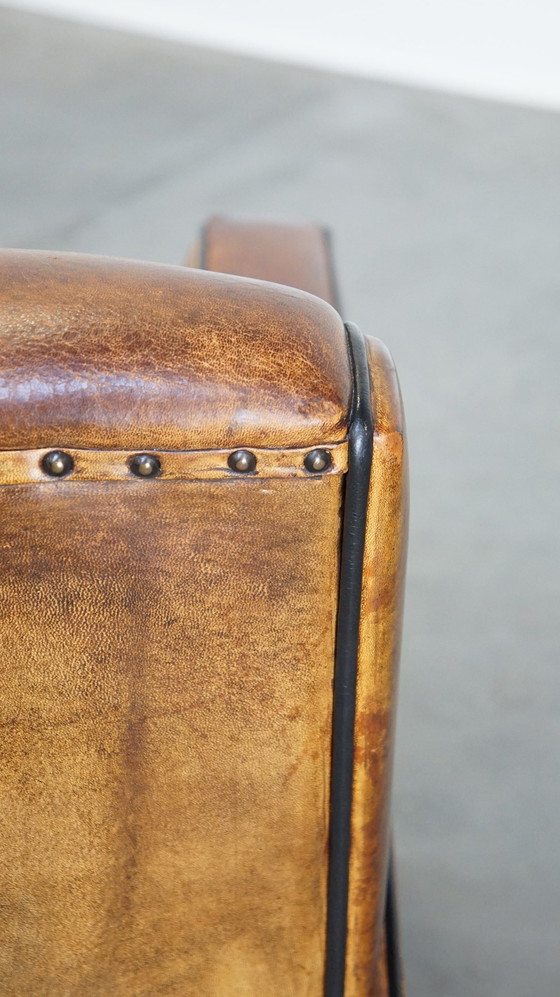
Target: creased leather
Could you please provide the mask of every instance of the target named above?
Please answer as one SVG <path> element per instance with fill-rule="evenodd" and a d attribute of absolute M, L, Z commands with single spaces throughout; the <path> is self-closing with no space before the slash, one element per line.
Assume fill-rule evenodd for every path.
<path fill-rule="evenodd" d="M 55 483 L 0 487 L 0 638 L 3 651 L 0 678 L 0 991 L 8 997 L 261 997 L 321 997 L 324 963 L 332 679 L 342 475 L 302 479 L 161 482 L 154 500 L 154 482 Z"/>
<path fill-rule="evenodd" d="M 296 447 L 345 439 L 351 386 L 343 325 L 337 313 L 320 299 L 290 288 L 184 268 L 72 254 L 9 250 L 0 251 L 0 448 L 79 447 L 122 449 L 207 449 L 249 446 Z"/>
<path fill-rule="evenodd" d="M 64 480 L 0 486 L 0 633 L 4 650 L 0 678 L 0 993 L 38 997 L 322 997 L 324 980 L 332 691 L 343 475 L 310 478 L 126 481 Z M 5 451 L 53 447 L 164 451 L 238 447 L 304 447 L 346 439 L 351 377 L 341 321 L 333 310 L 308 294 L 255 281 L 100 258 L 10 251 L 0 255 L 0 445 Z M 358 678 L 346 997 L 386 997 L 388 989 L 381 932 L 395 685 L 402 589 L 406 485 L 401 414 L 392 369 L 381 346 L 369 346 L 376 428 L 367 531 Z M 311 226 L 291 258 L 285 231 L 250 228 L 254 275 L 291 281 L 331 299 L 334 292 L 324 237 Z"/>
<path fill-rule="evenodd" d="M 380 341 L 366 337 L 375 429 L 367 515 L 357 678 L 353 794 L 345 997 L 388 997 L 389 989 L 383 928 L 389 833 L 389 811 L 399 655 L 407 537 L 408 487 L 404 418 L 396 373 L 389 353 Z M 284 225 L 213 219 L 206 225 L 199 249 L 210 267 L 289 283 L 322 296 L 336 305 L 336 297 L 328 241 L 321 227 L 302 224 Z M 203 259 L 193 254 L 192 262 Z"/>
<path fill-rule="evenodd" d="M 408 519 L 408 474 L 404 418 L 398 382 L 392 358 L 384 345 L 377 339 L 365 337 L 369 363 L 374 421 L 373 453 L 367 511 L 358 656 L 354 745 L 354 765 L 348 910 L 345 997 L 384 997 L 386 984 L 383 968 L 383 923 L 389 842 L 389 816 L 395 725 L 397 682 L 401 635 Z"/>

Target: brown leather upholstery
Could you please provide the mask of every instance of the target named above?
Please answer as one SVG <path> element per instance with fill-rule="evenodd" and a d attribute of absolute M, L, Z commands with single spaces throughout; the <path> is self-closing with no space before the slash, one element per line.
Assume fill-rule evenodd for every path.
<path fill-rule="evenodd" d="M 334 276 L 327 233 L 322 227 L 308 223 L 293 224 L 276 222 L 242 221 L 216 216 L 205 225 L 200 242 L 191 255 L 191 265 L 214 271 L 275 282 L 297 288 L 313 294 L 338 307 Z"/>
<path fill-rule="evenodd" d="M 48 997 L 171 995 L 320 994 L 324 971 L 332 681 L 343 476 L 335 465 L 327 475 L 305 474 L 297 447 L 345 440 L 351 382 L 343 325 L 334 311 L 317 299 L 293 290 L 177 268 L 54 254 L 8 252 L 2 255 L 0 445 L 1 638 L 5 653 L 1 673 L 0 966 L 3 994 Z M 193 481 L 167 472 L 153 480 L 137 480 L 128 472 L 125 447 L 160 450 L 165 470 L 193 458 L 189 450 L 229 446 L 289 447 L 247 478 L 228 469 L 221 449 L 211 450 Z M 46 478 L 36 447 L 77 448 L 75 472 L 66 479 Z M 297 460 L 297 474 L 277 471 Z"/>
<path fill-rule="evenodd" d="M 103 258 L 9 251 L 0 255 L 0 632 L 4 653 L 0 679 L 0 991 L 11 997 L 320 997 L 324 993 L 333 667 L 351 372 L 342 322 L 330 306 L 299 290 L 233 277 Z M 388 990 L 381 936 L 396 660 L 398 651 L 406 487 L 402 422 L 393 370 L 382 347 L 369 346 L 376 429 L 367 529 L 359 657 L 346 997 L 386 997 Z M 213 222 L 215 236 L 230 231 L 229 268 L 288 281 L 296 275 L 307 290 L 333 297 L 325 238 L 307 225 L 289 246 L 288 229 L 259 230 Z M 47 448 L 66 448 L 75 458 L 68 478 L 47 478 L 39 464 Z M 134 479 L 127 460 L 138 449 L 158 453 L 164 473 L 152 480 Z M 328 472 L 311 476 L 301 467 L 306 448 L 332 444 L 333 466 Z M 259 454 L 255 474 L 237 475 L 226 463 L 229 451 L 242 445 Z M 227 253 L 208 238 L 206 264 L 226 264 Z M 235 267 L 239 246 L 254 245 L 254 259 Z"/>
<path fill-rule="evenodd" d="M 383 928 L 389 842 L 389 811 L 406 548 L 408 513 L 408 478 L 403 411 L 397 377 L 389 352 L 378 339 L 367 338 L 367 344 L 375 430 L 366 533 L 356 707 L 354 771 L 345 997 L 386 997 L 389 991 Z M 191 262 L 263 279 L 291 283 L 337 304 L 328 236 L 320 226 L 278 224 L 212 219 L 205 227 L 198 249 L 192 253 Z"/>
<path fill-rule="evenodd" d="M 12 997 L 157 997 L 199 997 L 321 995 L 324 967 L 330 725 L 341 475 L 302 479 L 53 483 L 0 487 L 1 557 L 0 562 L 0 637 L 4 650 L 1 676 L 0 943 L 1 992 Z"/>
<path fill-rule="evenodd" d="M 382 939 L 389 843 L 389 813 L 393 756 L 398 666 L 399 662 L 408 520 L 408 471 L 403 412 L 396 372 L 390 354 L 379 340 L 366 337 L 370 374 L 375 430 L 366 527 L 354 738 L 354 770 L 345 997 L 384 997 L 385 990 Z"/>
<path fill-rule="evenodd" d="M 5 384 L 0 396 L 1 448 L 9 449 L 57 446 L 190 450 L 244 446 L 293 447 L 344 440 L 352 386 L 342 319 L 326 303 L 292 289 L 176 267 L 69 254 L 7 250 L 0 253 L 0 369 Z"/>

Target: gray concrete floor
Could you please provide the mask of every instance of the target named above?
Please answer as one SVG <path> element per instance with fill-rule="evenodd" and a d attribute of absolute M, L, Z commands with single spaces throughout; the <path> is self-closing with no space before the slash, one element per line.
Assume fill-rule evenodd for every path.
<path fill-rule="evenodd" d="M 387 341 L 398 362 L 408 415 L 412 471 L 412 512 L 407 614 L 402 673 L 395 806 L 405 956 L 411 997 L 553 997 L 559 993 L 558 964 L 560 915 L 558 753 L 560 682 L 557 641 L 559 536 L 560 204 L 560 116 L 281 66 L 0 10 L 0 241 L 3 245 L 94 252 L 180 263 L 199 222 L 210 212 L 319 219 L 333 228 L 347 316 Z"/>

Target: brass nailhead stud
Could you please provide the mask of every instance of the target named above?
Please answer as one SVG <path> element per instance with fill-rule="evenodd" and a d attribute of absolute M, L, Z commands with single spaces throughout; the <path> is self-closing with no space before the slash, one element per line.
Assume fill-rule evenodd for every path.
<path fill-rule="evenodd" d="M 62 451 L 55 450 L 48 453 L 42 458 L 41 463 L 42 470 L 50 476 L 57 477 L 61 477 L 68 474 L 73 470 L 74 462 L 70 454 Z"/>
<path fill-rule="evenodd" d="M 145 478 L 154 477 L 161 473 L 161 464 L 159 460 L 156 456 L 148 454 L 138 454 L 132 458 L 129 465 L 132 473 L 137 476 Z"/>
<path fill-rule="evenodd" d="M 323 449 L 314 449 L 305 456 L 304 463 L 305 469 L 311 473 L 320 473 L 329 469 L 332 463 L 332 457 L 330 453 Z"/>
<path fill-rule="evenodd" d="M 252 452 L 241 449 L 232 453 L 228 459 L 228 464 L 231 469 L 239 473 L 250 473 L 255 471 L 256 467 L 256 458 Z"/>

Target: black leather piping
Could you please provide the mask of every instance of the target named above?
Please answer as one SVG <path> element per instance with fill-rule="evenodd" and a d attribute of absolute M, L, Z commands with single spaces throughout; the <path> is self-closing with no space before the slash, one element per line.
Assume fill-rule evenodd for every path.
<path fill-rule="evenodd" d="M 325 990 L 326 997 L 343 997 L 344 991 L 350 848 L 356 681 L 367 503 L 373 450 L 373 422 L 368 361 L 364 338 L 356 326 L 349 324 L 347 330 L 353 377 L 353 395 L 348 436 L 349 448 L 343 519 L 334 680 L 332 759 L 327 928 L 327 948 Z"/>

